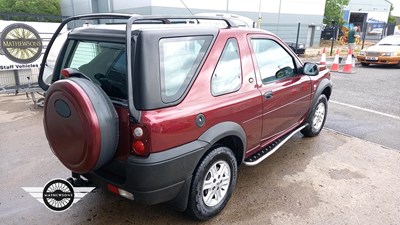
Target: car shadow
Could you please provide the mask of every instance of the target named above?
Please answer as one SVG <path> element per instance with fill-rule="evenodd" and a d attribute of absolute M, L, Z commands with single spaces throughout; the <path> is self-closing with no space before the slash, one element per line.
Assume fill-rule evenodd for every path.
<path fill-rule="evenodd" d="M 400 70 L 400 66 L 399 64 L 395 65 L 383 65 L 371 64 L 368 66 L 363 66 L 359 65 L 364 68 L 370 68 L 368 67 L 372 68 L 387 69 L 399 68 Z"/>

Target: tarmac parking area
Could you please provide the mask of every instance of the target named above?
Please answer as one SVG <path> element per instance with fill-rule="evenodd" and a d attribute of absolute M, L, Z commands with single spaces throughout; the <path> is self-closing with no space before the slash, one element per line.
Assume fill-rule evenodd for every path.
<path fill-rule="evenodd" d="M 220 215 L 209 221 L 202 224 L 345 224 L 400 224 L 400 212 L 400 150 L 390 148 L 328 129 L 324 129 L 320 135 L 314 138 L 305 138 L 297 134 L 277 152 L 256 167 L 240 166 L 237 184 L 230 202 Z M 175 211 L 167 205 L 144 206 L 115 195 L 107 191 L 97 189 L 84 197 L 65 212 L 52 212 L 22 189 L 22 187 L 42 187 L 50 180 L 56 178 L 67 178 L 70 174 L 50 151 L 42 126 L 43 109 L 33 107 L 33 103 L 23 95 L 0 95 L 0 224 L 201 224 L 181 213 Z"/>

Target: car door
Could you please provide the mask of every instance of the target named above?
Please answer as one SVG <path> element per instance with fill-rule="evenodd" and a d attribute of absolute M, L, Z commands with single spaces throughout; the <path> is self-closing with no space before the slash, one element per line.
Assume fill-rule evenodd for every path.
<path fill-rule="evenodd" d="M 280 40 L 271 35 L 254 35 L 249 37 L 249 42 L 253 52 L 252 56 L 259 85 L 259 89 L 262 95 L 263 107 L 261 145 L 265 145 L 278 137 L 283 135 L 300 124 L 304 118 L 309 108 L 311 101 L 311 82 L 309 77 L 300 73 L 301 69 L 299 69 L 301 65 L 297 58 L 285 47 Z"/>

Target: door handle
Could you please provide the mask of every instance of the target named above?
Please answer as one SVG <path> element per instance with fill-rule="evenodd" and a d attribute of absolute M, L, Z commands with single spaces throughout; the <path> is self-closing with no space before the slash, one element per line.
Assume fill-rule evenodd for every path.
<path fill-rule="evenodd" d="M 264 94 L 264 98 L 267 100 L 271 99 L 273 96 L 273 92 L 271 91 L 266 92 Z"/>

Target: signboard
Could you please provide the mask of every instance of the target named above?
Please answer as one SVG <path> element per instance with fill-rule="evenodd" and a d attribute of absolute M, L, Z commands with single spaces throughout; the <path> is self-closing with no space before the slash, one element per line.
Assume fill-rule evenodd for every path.
<path fill-rule="evenodd" d="M 368 12 L 367 19 L 366 23 L 387 23 L 388 18 L 389 14 L 386 12 Z"/>
<path fill-rule="evenodd" d="M 34 68 L 39 68 L 43 54 L 51 37 L 60 24 L 58 23 L 34 22 L 6 21 L 0 20 L 0 71 L 15 70 Z"/>
<path fill-rule="evenodd" d="M 388 18 L 389 14 L 385 12 L 369 12 L 367 16 L 367 21 L 366 19 L 367 25 L 367 34 L 370 35 L 382 35 L 384 32 L 386 23 L 387 23 Z"/>

